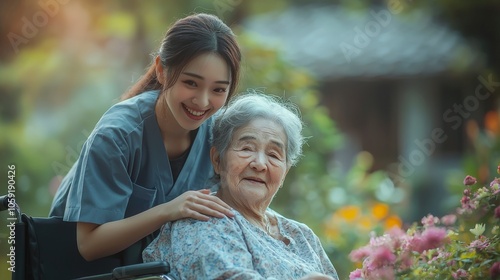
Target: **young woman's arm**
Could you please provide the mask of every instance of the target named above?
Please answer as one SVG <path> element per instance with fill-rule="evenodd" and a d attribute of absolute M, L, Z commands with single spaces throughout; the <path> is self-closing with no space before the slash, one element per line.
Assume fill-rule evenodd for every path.
<path fill-rule="evenodd" d="M 192 218 L 200 220 L 208 220 L 210 216 L 216 217 L 220 218 L 226 216 L 230 217 L 234 216 L 229 206 L 217 197 L 210 195 L 208 190 L 203 190 L 199 191 L 188 191 L 171 201 L 154 207 L 136 215 L 120 220 L 110 222 L 100 225 L 92 223 L 77 222 L 77 240 L 78 248 L 82 257 L 88 261 L 107 256 L 120 252 L 139 240 L 159 229 L 164 223 L 184 218 Z"/>

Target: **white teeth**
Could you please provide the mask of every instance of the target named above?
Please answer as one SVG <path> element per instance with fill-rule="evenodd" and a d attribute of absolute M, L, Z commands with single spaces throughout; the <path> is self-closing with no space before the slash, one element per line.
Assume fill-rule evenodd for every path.
<path fill-rule="evenodd" d="M 187 107 L 185 107 L 187 111 L 193 115 L 197 116 L 201 116 L 206 113 L 204 112 L 206 111 L 200 111 L 202 112 L 196 111 L 195 111 Z"/>

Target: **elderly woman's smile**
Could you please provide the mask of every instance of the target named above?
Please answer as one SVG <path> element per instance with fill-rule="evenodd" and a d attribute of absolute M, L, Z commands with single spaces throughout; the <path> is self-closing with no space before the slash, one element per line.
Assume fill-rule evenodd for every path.
<path fill-rule="evenodd" d="M 275 122 L 262 118 L 257 118 L 235 131 L 228 149 L 224 156 L 214 166 L 216 172 L 220 174 L 221 178 L 222 195 L 228 199 L 228 203 L 234 207 L 245 205 L 245 207 L 257 208 L 256 210 L 267 207 L 283 182 L 289 167 L 286 158 L 286 148 L 287 138 L 283 127 Z M 227 168 L 220 168 L 224 166 Z"/>
<path fill-rule="evenodd" d="M 257 183 L 264 183 L 265 185 L 265 181 L 262 179 L 254 177 L 247 177 L 243 179 L 246 180 Z"/>

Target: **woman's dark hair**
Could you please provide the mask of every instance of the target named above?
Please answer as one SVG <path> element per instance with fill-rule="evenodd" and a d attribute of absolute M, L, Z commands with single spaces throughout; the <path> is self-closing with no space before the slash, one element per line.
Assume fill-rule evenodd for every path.
<path fill-rule="evenodd" d="M 163 66 L 167 68 L 167 83 L 163 89 L 167 89 L 173 86 L 177 80 L 183 68 L 193 59 L 197 56 L 206 53 L 217 53 L 223 58 L 229 67 L 231 72 L 231 83 L 229 88 L 227 101 L 229 101 L 237 86 L 239 77 L 241 57 L 241 53 L 232 30 L 216 16 L 202 13 L 188 16 L 175 22 L 167 32 L 162 42 L 157 55 L 159 56 Z M 121 101 L 150 90 L 162 89 L 162 85 L 158 80 L 155 69 L 155 62 L 154 59 L 145 74 L 126 92 L 121 97 Z"/>

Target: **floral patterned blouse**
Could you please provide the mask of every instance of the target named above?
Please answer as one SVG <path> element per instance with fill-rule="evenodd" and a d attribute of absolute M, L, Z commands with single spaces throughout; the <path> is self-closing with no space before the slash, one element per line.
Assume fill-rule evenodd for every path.
<path fill-rule="evenodd" d="M 240 213 L 236 212 L 234 218 L 211 218 L 208 222 L 191 219 L 184 219 L 165 224 L 162 228 L 159 235 L 143 252 L 143 258 L 145 262 L 156 261 L 166 261 L 171 269 L 168 276 L 174 279 L 296 279 L 313 272 L 326 274 L 338 279 L 337 273 L 321 245 L 320 241 L 310 228 L 303 224 L 284 217 L 272 210 L 268 209 L 277 219 L 280 233 L 291 242 L 287 245 L 282 241 L 272 238 L 266 232 L 247 221 Z"/>

